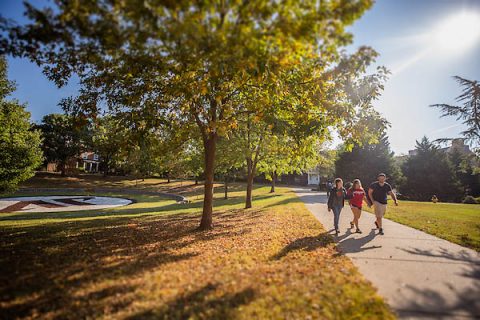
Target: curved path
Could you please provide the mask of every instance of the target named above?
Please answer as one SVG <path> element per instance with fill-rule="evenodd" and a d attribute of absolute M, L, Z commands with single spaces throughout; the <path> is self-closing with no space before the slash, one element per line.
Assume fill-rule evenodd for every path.
<path fill-rule="evenodd" d="M 364 234 L 351 234 L 349 222 L 353 216 L 348 206 L 342 210 L 340 222 L 340 234 L 336 237 L 333 232 L 333 215 L 326 210 L 326 194 L 299 188 L 293 189 L 306 206 L 333 236 L 339 244 L 339 250 L 350 258 L 368 280 L 370 280 L 401 319 L 480 319 L 480 254 L 471 250 L 390 220 L 384 219 L 385 236 L 380 236 L 374 226 L 374 215 L 364 212 L 360 220 L 360 228 Z"/>

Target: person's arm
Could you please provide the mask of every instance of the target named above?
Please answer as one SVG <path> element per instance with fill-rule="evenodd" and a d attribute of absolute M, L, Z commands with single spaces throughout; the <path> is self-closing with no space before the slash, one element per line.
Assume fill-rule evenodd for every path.
<path fill-rule="evenodd" d="M 332 206 L 331 206 L 333 198 L 332 200 L 333 193 L 331 189 L 330 192 L 327 203 L 328 210 L 330 213 L 331 209 Z"/>
<path fill-rule="evenodd" d="M 370 188 L 368 190 L 368 195 L 371 203 L 373 204 L 373 190 L 374 189 Z"/>
<path fill-rule="evenodd" d="M 367 197 L 367 193 L 365 192 L 364 191 L 363 200 L 361 200 L 368 204 L 369 203 Z"/>
<path fill-rule="evenodd" d="M 398 206 L 398 203 L 396 195 L 393 191 L 389 191 L 389 194 L 393 200 L 396 206 Z"/>

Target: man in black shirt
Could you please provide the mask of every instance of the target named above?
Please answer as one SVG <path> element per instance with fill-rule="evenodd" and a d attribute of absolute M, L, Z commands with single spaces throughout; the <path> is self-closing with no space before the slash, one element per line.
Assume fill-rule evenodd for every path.
<path fill-rule="evenodd" d="M 386 176 L 384 173 L 380 173 L 377 178 L 377 181 L 371 184 L 369 188 L 368 193 L 370 200 L 372 201 L 376 218 L 375 224 L 379 230 L 379 234 L 382 235 L 384 234 L 382 226 L 382 219 L 385 213 L 387 205 L 387 195 L 390 195 L 394 202 L 396 206 L 398 206 L 398 202 L 395 194 L 392 190 L 391 185 L 386 182 Z"/>

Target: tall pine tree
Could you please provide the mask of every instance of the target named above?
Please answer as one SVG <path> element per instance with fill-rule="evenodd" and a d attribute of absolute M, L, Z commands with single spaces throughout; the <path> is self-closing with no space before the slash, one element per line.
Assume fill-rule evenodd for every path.
<path fill-rule="evenodd" d="M 344 151 L 340 153 L 335 164 L 336 175 L 347 181 L 351 181 L 354 179 L 360 179 L 365 187 L 375 180 L 378 174 L 382 172 L 387 174 L 388 180 L 392 185 L 396 185 L 401 178 L 401 173 L 399 168 L 396 164 L 394 158 L 394 154 L 391 150 L 387 135 L 384 133 L 377 143 L 365 144 L 361 146 L 355 145 L 351 151 Z"/>
<path fill-rule="evenodd" d="M 455 171 L 448 160 L 446 152 L 441 149 L 424 136 L 421 141 L 417 141 L 416 148 L 416 154 L 408 158 L 402 166 L 402 170 L 405 177 L 405 182 L 401 185 L 400 192 L 410 200 L 429 201 L 434 194 L 442 201 L 460 201 L 463 196 L 463 191 L 455 177 Z"/>

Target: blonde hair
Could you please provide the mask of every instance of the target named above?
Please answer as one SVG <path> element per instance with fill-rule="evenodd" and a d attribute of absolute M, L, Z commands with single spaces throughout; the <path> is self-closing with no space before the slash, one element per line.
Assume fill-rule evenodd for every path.
<path fill-rule="evenodd" d="M 352 189 L 355 189 L 355 184 L 359 183 L 358 184 L 360 188 L 360 189 L 364 190 L 363 189 L 360 179 L 356 179 L 354 181 L 353 180 Z"/>

